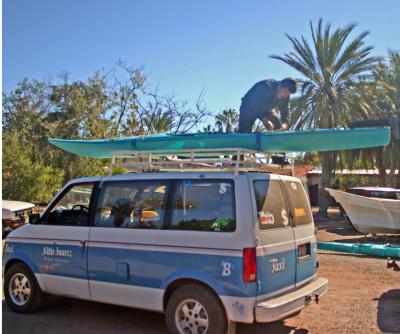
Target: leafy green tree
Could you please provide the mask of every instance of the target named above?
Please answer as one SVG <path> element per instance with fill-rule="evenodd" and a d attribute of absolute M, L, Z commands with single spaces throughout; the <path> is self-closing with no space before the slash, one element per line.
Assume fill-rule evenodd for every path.
<path fill-rule="evenodd" d="M 379 64 L 374 72 L 374 78 L 377 85 L 372 90 L 371 94 L 374 98 L 372 103 L 371 103 L 381 118 L 385 118 L 391 115 L 396 115 L 400 121 L 400 52 L 391 50 L 388 53 L 387 62 Z M 390 169 L 389 182 L 393 187 L 400 187 L 400 177 L 395 175 L 395 170 L 400 171 L 400 140 L 392 139 L 391 144 L 377 151 L 378 155 L 377 157 L 378 167 L 380 170 L 380 175 L 386 175 L 386 169 Z M 382 185 L 386 185 L 386 179 L 384 176 L 381 180 Z"/>
<path fill-rule="evenodd" d="M 351 91 L 360 79 L 369 75 L 376 64 L 380 59 L 371 55 L 372 46 L 365 46 L 364 40 L 369 32 L 364 32 L 353 39 L 349 39 L 350 34 L 354 31 L 356 25 L 352 24 L 332 31 L 330 23 L 323 26 L 322 18 L 315 28 L 310 22 L 312 39 L 311 45 L 305 37 L 297 38 L 287 35 L 294 50 L 282 56 L 275 55 L 270 57 L 280 60 L 298 71 L 303 77 L 301 84 L 301 96 L 296 102 L 297 106 L 291 116 L 291 124 L 294 129 L 311 128 L 334 128 L 347 123 L 350 117 L 351 110 L 349 106 L 351 101 Z M 331 185 L 336 162 L 336 154 L 331 152 L 320 153 L 322 169 L 322 178 L 321 185 L 322 189 Z M 320 208 L 319 213 L 326 216 L 329 203 L 327 191 L 322 190 L 319 195 Z"/>
<path fill-rule="evenodd" d="M 45 202 L 49 201 L 61 186 L 63 181 L 63 170 L 53 166 L 47 166 L 39 159 L 34 161 L 31 159 L 33 150 L 31 144 L 24 143 L 18 134 L 9 132 L 3 135 L 3 148 L 2 181 L 3 187 L 2 191 L 4 199 L 20 200 L 24 201 Z"/>
<path fill-rule="evenodd" d="M 24 80 L 12 91 L 8 94 L 3 94 L 3 169 L 4 195 L 11 199 L 19 199 L 31 201 L 46 201 L 59 189 L 61 185 L 73 177 L 95 174 L 104 173 L 104 162 L 92 159 L 86 159 L 69 154 L 58 149 L 48 143 L 48 137 L 75 138 L 86 138 L 105 137 L 107 133 L 108 121 L 105 116 L 106 109 L 104 105 L 106 98 L 103 93 L 104 82 L 97 78 L 90 78 L 87 84 L 80 82 L 70 83 L 66 75 L 62 84 L 55 85 L 35 80 Z"/>
<path fill-rule="evenodd" d="M 172 96 L 161 96 L 157 90 L 151 89 L 142 68 L 132 68 L 120 62 L 114 72 L 103 74 L 98 72 L 84 81 L 74 81 L 65 73 L 56 83 L 25 79 L 20 82 L 15 89 L 3 96 L 3 195 L 9 199 L 35 201 L 47 201 L 65 183 L 72 178 L 83 176 L 104 174 L 108 172 L 107 167 L 109 160 L 89 159 L 70 154 L 49 144 L 48 137 L 81 139 L 110 138 L 117 136 L 138 135 L 163 132 L 184 133 L 196 128 L 209 114 L 203 100 L 203 91 L 199 96 L 194 108 L 188 106 L 188 102 L 179 100 Z"/>
<path fill-rule="evenodd" d="M 40 149 L 48 145 L 47 139 L 51 136 L 50 128 L 47 126 L 46 115 L 52 110 L 52 106 L 49 100 L 49 96 L 50 88 L 46 83 L 35 80 L 30 81 L 26 80 L 22 80 L 16 88 L 8 94 L 3 94 L 3 133 L 10 133 L 18 135 L 19 143 L 23 146 L 31 146 L 32 151 L 30 152 L 32 161 L 43 161 L 46 165 L 50 161 L 46 150 Z"/>
<path fill-rule="evenodd" d="M 307 152 L 297 155 L 295 158 L 295 164 L 313 165 L 315 167 L 320 165 L 320 160 L 318 154 L 315 152 Z"/>
<path fill-rule="evenodd" d="M 52 86 L 51 94 L 49 98 L 53 106 L 52 112 L 47 115 L 47 120 L 49 124 L 51 137 L 64 138 L 80 138 L 84 139 L 101 138 L 106 138 L 110 131 L 112 124 L 107 117 L 107 113 L 109 106 L 108 96 L 106 94 L 106 83 L 104 79 L 97 74 L 85 83 L 80 81 L 70 82 L 67 75 L 64 76 L 61 84 Z M 87 160 L 51 147 L 50 151 L 55 151 L 52 161 L 57 166 L 64 169 L 65 173 L 64 182 L 66 182 L 72 178 L 80 176 L 90 175 L 90 165 L 93 173 L 97 174 L 102 171 L 102 163 L 93 159 Z M 82 174 L 81 172 L 86 170 L 87 172 Z"/>
<path fill-rule="evenodd" d="M 386 119 L 392 115 L 397 115 L 400 119 L 400 56 L 398 52 L 394 51 L 389 51 L 386 62 L 381 62 L 374 68 L 372 76 L 370 80 L 360 80 L 356 88 L 352 93 L 351 108 L 353 115 L 358 116 L 360 120 L 379 119 Z M 400 149 L 398 140 L 392 139 L 391 143 L 384 147 L 362 150 L 354 150 L 342 153 L 345 158 L 345 162 L 352 167 L 354 161 L 359 168 L 373 168 L 377 167 L 379 170 L 379 185 L 386 186 L 388 183 L 395 187 L 399 185 L 399 178 L 395 176 L 395 170 L 400 167 Z M 387 177 L 386 174 L 387 170 L 391 171 Z"/>

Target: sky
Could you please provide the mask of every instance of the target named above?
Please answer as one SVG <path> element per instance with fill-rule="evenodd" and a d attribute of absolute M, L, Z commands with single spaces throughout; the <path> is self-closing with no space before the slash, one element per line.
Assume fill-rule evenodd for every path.
<path fill-rule="evenodd" d="M 316 23 L 320 17 L 332 24 L 333 28 L 342 27 L 350 23 L 358 23 L 354 36 L 368 29 L 367 44 L 375 47 L 373 54 L 384 56 L 388 49 L 400 49 L 400 0 L 366 0 L 360 1 L 338 0 L 333 1 L 297 0 L 276 1 L 270 0 L 249 1 L 229 0 L 203 0 L 199 1 L 173 0 L 3 0 L 3 40 L 2 87 L 4 92 L 11 91 L 22 78 L 56 80 L 59 75 L 67 70 L 75 80 L 85 80 L 97 70 L 112 70 L 119 59 L 134 67 L 144 65 L 149 82 L 163 94 L 172 94 L 193 104 L 204 88 L 207 107 L 215 114 L 228 107 L 239 109 L 241 98 L 254 83 L 260 80 L 273 78 L 278 80 L 288 76 L 298 77 L 297 73 L 285 64 L 268 57 L 273 54 L 282 55 L 290 50 L 290 43 L 284 34 L 311 39 L 309 21 Z"/>

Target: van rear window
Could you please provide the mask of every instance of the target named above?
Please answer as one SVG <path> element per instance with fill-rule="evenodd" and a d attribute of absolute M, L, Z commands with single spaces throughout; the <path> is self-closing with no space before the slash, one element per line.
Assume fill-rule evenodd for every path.
<path fill-rule="evenodd" d="M 300 182 L 284 181 L 284 184 L 286 191 L 288 194 L 292 209 L 292 215 L 294 218 L 294 225 L 301 225 L 308 224 L 312 223 L 312 214 L 307 196 Z"/>
<path fill-rule="evenodd" d="M 279 228 L 284 228 L 290 226 L 289 216 L 287 211 L 285 199 L 283 191 L 279 181 L 263 180 L 256 180 L 254 183 L 254 187 L 257 209 L 258 222 L 260 230 L 265 230 Z"/>
<path fill-rule="evenodd" d="M 177 230 L 207 231 L 214 232 L 231 232 L 235 230 L 236 226 L 235 210 L 234 191 L 234 183 L 230 180 L 180 180 L 175 182 L 175 188 L 173 192 L 172 207 L 170 229 Z"/>

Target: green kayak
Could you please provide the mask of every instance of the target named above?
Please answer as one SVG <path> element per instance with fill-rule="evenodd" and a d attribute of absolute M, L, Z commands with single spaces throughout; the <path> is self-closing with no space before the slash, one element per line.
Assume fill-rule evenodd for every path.
<path fill-rule="evenodd" d="M 240 148 L 264 153 L 287 152 L 330 151 L 376 147 L 388 144 L 390 140 L 390 128 L 355 128 L 353 129 L 326 129 L 302 131 L 251 133 L 204 133 L 182 134 L 162 134 L 143 136 L 95 140 L 85 140 L 49 139 L 50 143 L 68 152 L 87 157 L 100 158 L 110 158 L 113 152 L 130 151 L 159 151 L 201 149 L 221 149 Z"/>

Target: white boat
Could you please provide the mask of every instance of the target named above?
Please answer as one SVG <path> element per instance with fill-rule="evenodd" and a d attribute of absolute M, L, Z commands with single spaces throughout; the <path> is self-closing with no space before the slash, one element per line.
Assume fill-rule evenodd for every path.
<path fill-rule="evenodd" d="M 363 233 L 400 233 L 400 200 L 380 198 L 367 197 L 346 192 L 328 188 L 326 188 L 330 195 L 342 206 L 349 218 L 353 226 L 359 231 Z"/>

